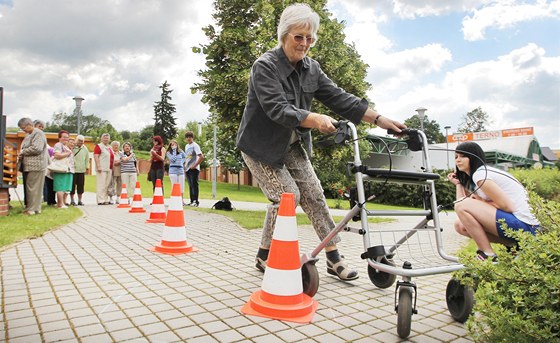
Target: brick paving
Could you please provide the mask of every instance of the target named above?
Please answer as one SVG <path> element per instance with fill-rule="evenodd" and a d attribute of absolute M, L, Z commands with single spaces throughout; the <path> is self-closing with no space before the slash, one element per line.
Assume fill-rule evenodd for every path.
<path fill-rule="evenodd" d="M 327 274 L 323 253 L 318 264 L 320 287 L 314 298 L 320 303 L 311 324 L 299 324 L 244 315 L 239 312 L 252 293 L 260 289 L 263 275 L 254 268 L 254 255 L 260 242 L 261 230 L 244 230 L 224 216 L 185 210 L 187 240 L 198 248 L 198 252 L 175 256 L 157 254 L 148 250 L 161 240 L 163 224 L 144 224 L 149 214 L 132 214 L 115 206 L 83 206 L 84 216 L 75 222 L 37 238 L 20 242 L 0 252 L 1 276 L 1 310 L 0 341 L 23 342 L 267 342 L 400 342 L 396 329 L 397 316 L 394 311 L 394 286 L 387 289 L 378 289 L 369 281 L 366 263 L 358 257 L 363 249 L 362 237 L 351 233 L 343 233 L 339 248 L 351 265 L 359 270 L 361 279 L 351 282 L 343 282 Z M 418 286 L 418 314 L 412 316 L 412 330 L 407 342 L 467 342 L 472 341 L 462 324 L 454 322 L 446 309 L 445 290 L 450 274 L 441 274 L 413 278 Z M 453 215 L 442 215 L 445 245 L 453 250 L 464 242 L 452 230 Z M 299 230 L 300 251 L 309 253 L 319 241 L 311 228 L 304 227 Z M 383 230 L 408 228 L 410 220 L 400 219 L 395 223 L 383 224 Z"/>

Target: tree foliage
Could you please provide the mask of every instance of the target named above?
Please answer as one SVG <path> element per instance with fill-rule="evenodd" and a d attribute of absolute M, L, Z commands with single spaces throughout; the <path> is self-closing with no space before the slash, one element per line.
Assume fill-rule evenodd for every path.
<path fill-rule="evenodd" d="M 458 132 L 464 133 L 471 132 L 481 132 L 486 131 L 486 126 L 492 123 L 491 122 L 489 115 L 481 109 L 480 106 L 475 109 L 469 112 L 462 117 L 462 121 L 458 127 Z"/>
<path fill-rule="evenodd" d="M 192 92 L 199 92 L 203 94 L 202 101 L 208 105 L 212 114 L 211 121 L 218 126 L 218 158 L 224 167 L 233 172 L 239 171 L 244 164 L 239 151 L 235 147 L 236 135 L 246 101 L 248 79 L 252 64 L 260 55 L 277 45 L 276 34 L 277 23 L 284 8 L 297 1 L 273 0 L 218 0 L 214 2 L 215 11 L 213 15 L 216 24 L 203 28 L 209 42 L 192 50 L 206 55 L 206 69 L 198 72 L 202 81 L 192 86 Z M 344 42 L 343 23 L 331 18 L 331 14 L 325 8 L 327 1 L 305 1 L 321 16 L 321 26 L 318 33 L 319 39 L 316 44 L 309 52 L 309 56 L 317 60 L 326 74 L 343 89 L 358 96 L 363 97 L 370 86 L 365 80 L 367 65 L 361 59 L 354 46 Z M 333 159 L 331 155 L 316 151 L 313 161 L 320 179 L 326 184 L 325 179 L 340 180 L 344 178 L 346 158 Z M 313 104 L 313 111 L 333 115 L 316 100 Z M 348 149 L 340 155 L 348 155 Z"/>
<path fill-rule="evenodd" d="M 444 143 L 446 138 L 440 131 L 441 129 L 439 124 L 434 120 L 429 121 L 428 116 L 425 116 L 423 124 L 424 128 L 424 132 L 427 138 L 429 144 L 440 143 Z M 404 123 L 407 127 L 412 128 L 421 129 L 420 120 L 417 115 L 414 115 L 404 121 Z"/>
<path fill-rule="evenodd" d="M 81 135 L 92 137 L 95 142 L 99 142 L 101 134 L 105 133 L 109 133 L 112 140 L 118 140 L 122 138 L 116 129 L 112 126 L 110 122 L 94 114 L 81 116 L 80 131 Z M 65 130 L 71 133 L 77 132 L 77 116 L 75 113 L 69 114 L 61 112 L 59 113 L 53 113 L 52 121 L 45 123 L 45 132 L 57 132 L 61 130 Z"/>
<path fill-rule="evenodd" d="M 169 88 L 170 84 L 166 81 L 159 87 L 162 91 L 160 101 L 154 103 L 154 121 L 153 134 L 161 136 L 166 144 L 171 139 L 175 138 L 177 134 L 176 121 L 175 117 L 173 116 L 176 111 L 175 105 L 170 102 L 172 99 L 170 95 L 173 91 Z"/>

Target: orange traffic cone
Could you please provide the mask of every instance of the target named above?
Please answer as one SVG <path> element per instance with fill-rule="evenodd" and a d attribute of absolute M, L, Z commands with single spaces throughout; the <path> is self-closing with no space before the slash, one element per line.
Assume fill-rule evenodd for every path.
<path fill-rule="evenodd" d="M 143 213 L 147 211 L 143 208 L 141 191 L 140 186 L 140 182 L 136 182 L 136 185 L 133 197 L 133 200 L 131 208 L 128 213 Z"/>
<path fill-rule="evenodd" d="M 166 215 L 163 194 L 161 179 L 156 179 L 156 185 L 152 202 L 151 210 L 149 219 L 146 220 L 146 223 L 165 223 L 166 219 Z"/>
<path fill-rule="evenodd" d="M 252 294 L 248 302 L 240 310 L 245 314 L 300 323 L 310 323 L 318 306 L 318 302 L 303 292 L 302 276 L 300 268 L 300 260 L 294 194 L 290 193 L 283 193 L 282 195 L 274 232 L 263 280 L 261 290 Z"/>
<path fill-rule="evenodd" d="M 122 185 L 122 189 L 120 197 L 120 200 L 118 205 L 117 208 L 130 208 L 130 205 L 128 201 L 128 196 L 126 184 L 123 183 Z"/>
<path fill-rule="evenodd" d="M 160 244 L 149 249 L 152 251 L 173 255 L 188 253 L 199 250 L 186 241 L 186 233 L 184 217 L 184 213 L 181 196 L 181 188 L 179 184 L 173 184 L 167 215 L 161 241 Z"/>

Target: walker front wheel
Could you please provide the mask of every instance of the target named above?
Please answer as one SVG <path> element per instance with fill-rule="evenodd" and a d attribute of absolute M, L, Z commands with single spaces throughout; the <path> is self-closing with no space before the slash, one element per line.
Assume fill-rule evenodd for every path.
<path fill-rule="evenodd" d="M 411 319 L 413 310 L 412 307 L 412 291 L 410 287 L 400 287 L 399 290 L 397 312 L 397 332 L 399 337 L 404 339 L 410 335 L 411 327 Z"/>
<path fill-rule="evenodd" d="M 447 307 L 454 320 L 458 322 L 463 323 L 467 320 L 471 313 L 474 305 L 474 292 L 472 288 L 461 284 L 459 280 L 453 278 L 447 283 L 446 294 Z"/>
<path fill-rule="evenodd" d="M 303 291 L 307 296 L 313 297 L 317 293 L 319 286 L 319 274 L 316 266 L 314 262 L 308 262 L 303 264 L 301 268 L 302 275 Z"/>
<path fill-rule="evenodd" d="M 396 280 L 397 276 L 396 275 L 377 270 L 368 264 L 368 275 L 371 281 L 376 287 L 384 289 L 392 286 Z M 380 263 L 393 266 L 395 264 L 389 260 L 385 257 L 382 257 Z"/>

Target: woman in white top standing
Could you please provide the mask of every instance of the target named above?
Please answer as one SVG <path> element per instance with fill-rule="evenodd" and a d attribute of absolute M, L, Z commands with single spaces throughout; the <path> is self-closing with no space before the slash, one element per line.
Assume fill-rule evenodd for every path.
<path fill-rule="evenodd" d="M 457 232 L 474 240 L 478 247 L 478 258 L 482 260 L 489 258 L 495 261 L 496 257 L 490 243 L 501 243 L 508 246 L 516 245 L 516 241 L 512 238 L 506 236 L 502 227 L 502 222 L 506 223 L 508 227 L 514 230 L 520 230 L 536 234 L 539 227 L 539 222 L 532 213 L 528 201 L 528 194 L 522 184 L 509 173 L 486 165 L 484 152 L 480 146 L 473 142 L 463 142 L 458 145 L 455 151 L 456 172 L 448 174 L 448 178 L 456 187 L 457 201 L 454 208 L 459 219 L 455 222 L 455 228 Z"/>

